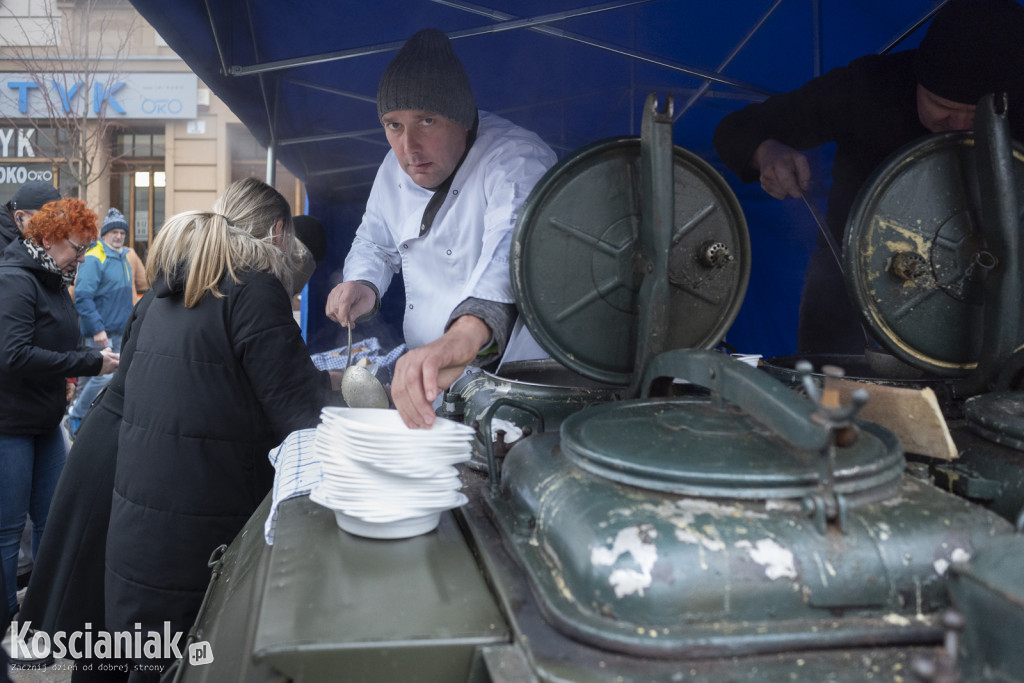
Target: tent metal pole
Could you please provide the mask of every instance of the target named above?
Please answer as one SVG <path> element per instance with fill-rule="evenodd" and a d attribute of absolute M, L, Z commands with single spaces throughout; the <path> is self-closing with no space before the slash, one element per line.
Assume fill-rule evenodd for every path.
<path fill-rule="evenodd" d="M 448 33 L 448 37 L 452 40 L 486 34 L 507 31 L 560 21 L 568 18 L 617 9 L 632 5 L 649 3 L 654 0 L 620 0 L 610 3 L 522 19 L 506 14 L 505 19 L 496 24 Z M 297 58 L 273 61 L 246 66 L 231 66 L 229 75 L 241 76 L 348 59 L 401 49 L 404 44 L 404 40 Z M 502 13 L 486 10 L 487 16 L 496 16 Z"/>
<path fill-rule="evenodd" d="M 783 0 L 777 0 L 754 25 L 739 43 L 734 48 L 718 67 L 715 73 L 721 73 L 757 33 L 769 17 L 774 13 Z M 711 84 L 711 80 L 705 80 L 696 91 L 688 99 L 680 109 L 676 115 L 673 122 L 678 121 L 688 109 L 692 107 L 706 92 L 709 88 Z"/>
<path fill-rule="evenodd" d="M 528 30 L 580 43 L 676 71 L 704 78 L 708 80 L 759 94 L 769 95 L 774 94 L 773 90 L 721 75 L 701 68 L 675 63 L 659 57 L 620 47 L 563 30 L 545 26 L 531 26 Z M 457 2 L 450 0 L 443 0 L 443 4 L 469 12 L 489 16 L 496 16 L 502 18 L 513 18 L 515 16 L 463 2 Z"/>
<path fill-rule="evenodd" d="M 892 50 L 913 33 L 922 25 L 932 18 L 949 0 L 945 0 L 929 11 L 919 20 L 911 25 L 906 29 L 895 39 L 879 51 L 879 54 L 886 54 Z"/>
<path fill-rule="evenodd" d="M 818 77 L 822 75 L 823 71 L 823 18 L 821 0 L 812 0 L 812 39 L 813 61 L 813 73 L 814 77 Z"/>
<path fill-rule="evenodd" d="M 227 75 L 229 74 L 228 68 L 216 28 L 209 0 L 204 0 L 204 4 L 209 21 L 212 35 L 218 56 L 220 60 L 222 74 Z"/>
<path fill-rule="evenodd" d="M 267 119 L 269 140 L 267 142 L 267 160 L 266 179 L 267 184 L 273 186 L 276 179 L 276 122 L 277 98 L 272 102 L 263 74 L 259 74 L 258 78 L 263 104 Z M 250 0 L 246 0 L 245 4 L 250 36 L 252 43 L 253 53 L 257 60 L 260 60 L 259 48 Z"/>
<path fill-rule="evenodd" d="M 276 181 L 276 148 L 274 144 L 270 144 L 267 148 L 266 163 L 266 177 L 265 181 L 267 185 L 274 186 Z"/>
<path fill-rule="evenodd" d="M 383 133 L 383 128 L 376 128 L 336 133 L 281 139 L 277 141 L 277 146 L 284 146 L 310 143 L 341 139 L 352 138 L 371 135 L 379 135 Z"/>

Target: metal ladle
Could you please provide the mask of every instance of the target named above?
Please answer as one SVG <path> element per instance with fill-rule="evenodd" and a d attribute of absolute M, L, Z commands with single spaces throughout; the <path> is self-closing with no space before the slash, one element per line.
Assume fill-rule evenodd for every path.
<path fill-rule="evenodd" d="M 348 355 L 341 385 L 342 396 L 349 407 L 358 408 L 380 408 L 385 409 L 389 407 L 389 401 L 383 385 L 367 368 L 351 365 L 353 351 L 352 340 L 352 326 L 348 325 Z"/>

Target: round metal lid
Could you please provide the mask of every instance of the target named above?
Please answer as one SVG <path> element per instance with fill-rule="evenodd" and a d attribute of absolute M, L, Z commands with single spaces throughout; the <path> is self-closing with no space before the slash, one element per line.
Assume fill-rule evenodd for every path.
<path fill-rule="evenodd" d="M 584 469 L 608 479 L 633 486 L 686 495 L 756 499 L 802 498 L 819 490 L 823 456 L 818 452 L 796 448 L 771 432 L 741 410 L 703 398 L 634 400 L 592 407 L 568 417 L 561 426 L 561 448 L 568 458 Z M 836 449 L 835 491 L 846 494 L 890 486 L 899 480 L 905 463 L 896 437 L 874 424 L 860 423 L 861 436 L 852 446 Z"/>
<path fill-rule="evenodd" d="M 877 170 L 858 197 L 847 226 L 844 256 L 848 288 L 870 329 L 882 345 L 899 358 L 916 367 L 938 375 L 957 376 L 971 372 L 979 361 L 983 319 L 982 283 L 986 270 L 993 266 L 992 255 L 986 251 L 976 217 L 968 208 L 969 178 L 975 177 L 974 138 L 967 132 L 928 137 L 897 153 Z M 1013 169 L 1019 196 L 1024 197 L 1024 148 L 1013 144 Z"/>
<path fill-rule="evenodd" d="M 1024 450 L 1024 392 L 995 392 L 970 398 L 965 404 L 965 416 L 972 431 L 990 441 L 1019 450 Z"/>
<path fill-rule="evenodd" d="M 525 323 L 540 345 L 559 362 L 583 375 L 608 384 L 628 385 L 634 371 L 638 323 L 638 292 L 645 273 L 639 271 L 641 205 L 640 138 L 615 138 L 587 146 L 559 162 L 537 184 L 524 206 L 514 234 L 512 282 Z M 719 342 L 739 311 L 746 289 L 750 268 L 749 236 L 741 207 L 722 177 L 702 159 L 676 146 L 673 155 L 675 217 L 668 277 L 671 287 L 667 348 L 710 348 Z"/>

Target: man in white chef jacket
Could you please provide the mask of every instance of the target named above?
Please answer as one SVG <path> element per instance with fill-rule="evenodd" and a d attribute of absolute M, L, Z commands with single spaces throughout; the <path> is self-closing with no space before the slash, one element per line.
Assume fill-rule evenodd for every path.
<path fill-rule="evenodd" d="M 392 399 L 408 427 L 427 428 L 434 422 L 433 400 L 471 364 L 485 365 L 505 353 L 517 313 L 509 272 L 511 235 L 521 207 L 533 186 L 557 159 L 551 149 L 536 135 L 490 113 L 477 110 L 466 73 L 445 33 L 427 28 L 411 36 L 387 68 L 378 88 L 378 113 L 391 148 L 378 171 L 344 269 L 344 281 L 330 292 L 325 313 L 332 320 L 348 326 L 375 314 L 393 276 L 401 270 L 405 281 L 406 301 L 403 336 L 411 350 L 399 359 L 392 382 Z"/>

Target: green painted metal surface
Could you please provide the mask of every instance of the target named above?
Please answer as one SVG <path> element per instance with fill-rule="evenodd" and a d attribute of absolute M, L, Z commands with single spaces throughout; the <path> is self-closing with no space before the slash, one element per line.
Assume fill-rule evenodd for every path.
<path fill-rule="evenodd" d="M 509 630 L 465 541 L 449 512 L 436 531 L 409 539 L 383 541 L 358 538 L 338 529 L 332 512 L 302 497 L 288 500 L 281 505 L 253 643 L 253 656 L 297 682 L 350 680 L 390 682 L 402 680 L 449 682 L 468 681 L 477 646 L 509 642 Z"/>
<path fill-rule="evenodd" d="M 988 681 L 1008 683 L 1020 681 L 1024 670 L 1024 649 L 1020 645 L 1021 634 L 1024 630 L 1024 538 L 1019 535 L 988 544 L 972 557 L 970 562 L 954 565 L 950 573 L 950 590 L 954 606 L 966 622 L 959 639 L 958 656 L 958 670 L 965 681 Z"/>
<path fill-rule="evenodd" d="M 994 392 L 969 399 L 965 405 L 965 416 L 972 430 L 988 440 L 1024 452 L 1024 392 Z"/>
<path fill-rule="evenodd" d="M 795 448 L 748 415 L 721 409 L 705 398 L 639 400 L 606 405 L 579 412 L 562 424 L 561 451 L 579 466 L 613 480 L 642 487 L 688 495 L 724 496 L 749 499 L 798 498 L 815 493 L 821 483 L 822 455 L 817 451 Z M 851 447 L 837 450 L 835 478 L 837 491 L 846 495 L 864 493 L 885 498 L 895 487 L 903 471 L 903 456 L 892 436 L 868 422 L 860 426 L 860 437 Z"/>
<path fill-rule="evenodd" d="M 624 389 L 620 386 L 603 384 L 574 373 L 552 359 L 505 363 L 496 374 L 485 371 L 464 375 L 445 392 L 443 401 L 437 412 L 439 416 L 477 426 L 494 402 L 503 398 L 513 401 L 498 408 L 493 417 L 529 434 L 536 426 L 536 417 L 522 406 L 528 405 L 543 413 L 547 430 L 557 429 L 563 419 L 585 407 L 624 398 Z M 473 446 L 473 456 L 470 466 L 485 469 L 488 461 L 481 431 L 479 428 Z M 503 441 L 509 445 L 516 440 L 516 435 L 506 431 Z"/>
<path fill-rule="evenodd" d="M 926 642 L 938 638 L 933 615 L 948 603 L 942 572 L 953 559 L 969 556 L 983 539 L 1013 532 L 1010 523 L 967 502 L 907 477 L 891 498 L 850 508 L 846 533 L 831 527 L 822 535 L 797 500 L 752 500 L 696 498 L 625 486 L 577 468 L 562 455 L 555 435 L 540 435 L 516 445 L 505 459 L 500 497 L 492 501 L 496 520 L 511 543 L 547 614 L 561 630 L 602 648 L 654 656 L 700 657 L 771 652 L 805 648 Z"/>
<path fill-rule="evenodd" d="M 1007 270 L 1006 253 L 999 250 L 996 234 L 987 234 L 979 222 L 984 202 L 969 180 L 979 175 L 975 136 L 970 133 L 952 133 L 928 137 L 899 152 L 875 172 L 854 207 L 848 225 L 844 252 L 849 291 L 875 338 L 893 354 L 911 365 L 941 376 L 964 376 L 977 368 L 982 351 L 984 331 L 989 327 L 994 338 L 1008 333 L 1017 337 L 1008 340 L 1011 351 L 1022 343 L 1015 326 L 993 327 L 984 315 L 992 316 L 1000 303 L 987 293 L 986 280 Z M 1024 146 L 1012 143 L 1011 194 L 1024 198 Z M 1019 287 L 1014 300 L 1019 307 Z"/>
<path fill-rule="evenodd" d="M 951 426 L 951 433 L 960 455 L 955 461 L 938 460 L 920 457 L 914 458 L 928 464 L 933 474 L 937 486 L 987 508 L 1015 523 L 1024 511 L 1024 451 L 995 443 L 979 435 L 961 421 Z"/>
<path fill-rule="evenodd" d="M 853 426 L 855 438 L 847 439 L 842 447 L 832 447 L 832 430 L 840 428 L 844 413 L 830 411 L 793 392 L 767 374 L 718 353 L 698 350 L 678 350 L 663 353 L 650 363 L 642 385 L 646 388 L 662 377 L 677 378 L 712 391 L 711 398 L 627 400 L 590 408 L 567 418 L 561 426 L 561 451 L 578 466 L 614 481 L 656 490 L 689 495 L 753 499 L 804 498 L 817 495 L 826 485 L 850 502 L 867 499 L 877 500 L 890 496 L 903 471 L 902 449 L 891 433 L 867 422 Z"/>
<path fill-rule="evenodd" d="M 530 675 L 519 678 L 496 679 L 524 683 L 531 681 L 589 683 L 641 683 L 664 682 L 711 683 L 747 681 L 758 683 L 862 683 L 867 680 L 910 682 L 912 664 L 918 658 L 932 656 L 933 645 L 876 645 L 854 648 L 794 649 L 774 654 L 703 657 L 684 655 L 662 657 L 629 653 L 603 647 L 569 635 L 554 626 L 547 607 L 541 601 L 503 533 L 498 529 L 482 495 L 487 481 L 477 472 L 468 472 L 465 477 L 471 502 L 459 510 L 459 516 L 509 619 L 515 640 L 529 664 Z"/>
<path fill-rule="evenodd" d="M 672 193 L 661 202 L 644 199 L 643 178 L 650 173 L 644 169 L 640 138 L 613 138 L 584 147 L 556 164 L 540 181 L 525 204 L 513 237 L 512 280 L 522 315 L 535 338 L 557 361 L 588 377 L 612 384 L 629 385 L 637 366 L 638 344 L 655 346 L 654 351 L 678 348 L 709 348 L 718 343 L 735 318 L 745 294 L 750 268 L 750 251 L 746 223 L 736 198 L 720 176 L 704 161 L 682 147 L 663 152 Z M 645 312 L 658 311 L 659 320 L 642 324 Z M 664 237 L 668 254 L 649 242 Z M 643 229 L 657 217 L 672 223 Z M 668 218 L 662 218 L 664 203 L 672 208 Z M 646 300 L 652 297 L 663 299 L 659 304 Z"/>
<path fill-rule="evenodd" d="M 224 683 L 232 681 L 244 681 L 248 683 L 278 683 L 285 680 L 281 674 L 266 664 L 255 662 L 252 657 L 252 640 L 257 627 L 257 620 L 271 555 L 263 537 L 263 523 L 270 509 L 271 498 L 269 494 L 223 555 L 219 569 L 208 588 L 206 604 L 196 620 L 193 641 L 209 641 L 213 662 L 197 666 L 190 666 L 186 657 L 179 661 L 180 669 L 175 672 L 174 681 L 188 683 Z"/>

